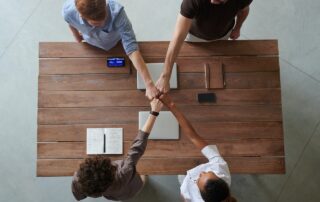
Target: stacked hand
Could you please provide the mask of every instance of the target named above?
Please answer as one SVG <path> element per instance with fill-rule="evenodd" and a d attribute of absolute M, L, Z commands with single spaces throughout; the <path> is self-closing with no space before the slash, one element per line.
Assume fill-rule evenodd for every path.
<path fill-rule="evenodd" d="M 153 100 L 151 99 L 156 98 L 160 96 L 160 91 L 156 88 L 154 84 L 151 84 L 146 87 L 146 91 L 145 95 L 149 100 Z"/>
<path fill-rule="evenodd" d="M 156 112 L 160 112 L 163 106 L 163 104 L 160 100 L 155 98 L 156 99 L 154 99 L 150 102 L 151 108 L 152 111 Z"/>
<path fill-rule="evenodd" d="M 158 90 L 162 93 L 166 93 L 170 91 L 170 87 L 169 80 L 162 74 L 156 83 L 156 86 Z"/>
<path fill-rule="evenodd" d="M 164 95 L 163 93 L 160 97 L 161 102 L 169 108 L 169 109 L 173 107 L 174 105 L 174 103 L 171 99 L 169 95 L 165 93 Z"/>
<path fill-rule="evenodd" d="M 230 35 L 230 39 L 235 40 L 239 38 L 240 36 L 240 29 L 236 28 L 234 29 L 233 29 Z"/>

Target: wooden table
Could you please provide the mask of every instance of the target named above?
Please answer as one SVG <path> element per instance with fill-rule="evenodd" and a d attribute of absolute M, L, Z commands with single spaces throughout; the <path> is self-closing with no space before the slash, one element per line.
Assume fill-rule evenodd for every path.
<path fill-rule="evenodd" d="M 284 141 L 283 134 L 279 69 L 278 46 L 276 40 L 255 40 L 253 41 L 221 41 L 210 43 L 184 44 L 177 60 L 178 68 L 178 90 L 172 90 L 170 94 L 179 107 L 192 123 L 201 136 L 211 143 L 216 144 L 228 163 L 232 173 L 285 173 Z M 86 128 L 95 127 L 124 127 L 124 155 L 138 131 L 138 112 L 150 110 L 148 99 L 144 98 L 144 93 L 136 89 L 136 72 L 134 68 L 110 69 L 105 66 L 106 56 L 125 56 L 124 52 L 120 45 L 107 52 L 89 46 L 85 44 L 67 42 L 63 43 L 49 42 L 44 42 L 39 44 L 39 86 L 38 115 L 37 162 L 37 176 L 70 176 L 77 169 L 79 164 L 86 156 Z M 160 141 L 150 140 L 145 153 L 138 165 L 138 171 L 143 174 L 182 174 L 187 170 L 206 161 L 199 150 L 195 148 L 183 134 L 180 129 L 180 141 Z M 163 62 L 169 42 L 139 42 L 140 50 L 146 62 Z M 213 104 L 198 104 L 197 99 L 197 94 L 202 92 L 214 92 L 217 97 L 217 102 Z M 124 156 L 111 156 L 112 159 L 120 159 Z"/>

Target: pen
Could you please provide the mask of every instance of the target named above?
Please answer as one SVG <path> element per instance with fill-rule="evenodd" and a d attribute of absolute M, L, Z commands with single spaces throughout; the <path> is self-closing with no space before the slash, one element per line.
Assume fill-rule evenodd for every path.
<path fill-rule="evenodd" d="M 106 147 L 105 143 L 106 139 L 105 133 L 102 135 L 104 135 L 103 148 L 103 153 L 107 152 L 106 151 Z"/>

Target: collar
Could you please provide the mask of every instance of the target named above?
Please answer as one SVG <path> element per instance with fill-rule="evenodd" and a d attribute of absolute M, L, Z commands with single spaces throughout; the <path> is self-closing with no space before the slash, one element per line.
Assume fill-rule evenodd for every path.
<path fill-rule="evenodd" d="M 84 20 L 80 15 L 78 12 L 79 21 L 81 25 L 85 24 Z"/>

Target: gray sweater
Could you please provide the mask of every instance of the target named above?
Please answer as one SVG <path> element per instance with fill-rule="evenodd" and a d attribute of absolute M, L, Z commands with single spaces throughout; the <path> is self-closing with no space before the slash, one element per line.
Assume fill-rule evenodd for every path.
<path fill-rule="evenodd" d="M 122 160 L 113 161 L 112 164 L 116 166 L 117 168 L 115 175 L 115 179 L 113 183 L 103 192 L 102 196 L 110 200 L 125 200 L 133 197 L 142 189 L 143 183 L 139 175 L 136 171 L 136 165 L 141 156 L 143 155 L 147 145 L 148 136 L 149 134 L 139 130 L 138 134 L 131 146 L 129 150 L 126 159 Z M 74 196 L 77 200 L 81 200 L 88 197 L 80 191 L 78 187 L 76 174 L 72 182 L 72 191 Z"/>

